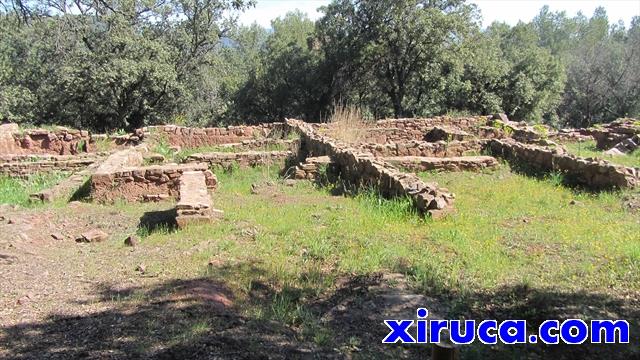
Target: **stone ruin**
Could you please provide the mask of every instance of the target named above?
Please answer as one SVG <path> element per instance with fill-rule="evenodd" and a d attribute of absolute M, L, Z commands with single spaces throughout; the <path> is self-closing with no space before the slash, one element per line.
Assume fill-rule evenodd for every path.
<path fill-rule="evenodd" d="M 419 213 L 436 218 L 455 210 L 455 195 L 438 184 L 421 180 L 415 173 L 427 171 L 483 171 L 501 166 L 498 159 L 529 167 L 539 172 L 561 172 L 584 186 L 594 189 L 633 188 L 640 184 L 640 169 L 616 165 L 600 159 L 581 158 L 567 153 L 557 142 L 595 140 L 602 149 L 617 153 L 629 153 L 640 145 L 640 125 L 637 120 L 623 119 L 597 128 L 552 130 L 548 128 L 509 121 L 505 116 L 479 116 L 454 118 L 442 117 L 382 120 L 368 123 L 363 141 L 345 142 L 331 135 L 332 125 L 308 123 L 288 118 L 283 122 L 246 126 L 195 128 L 167 125 L 146 127 L 129 134 L 110 136 L 65 128 L 21 130 L 14 124 L 0 125 L 0 174 L 22 178 L 40 172 L 63 171 L 73 175 L 54 186 L 31 195 L 34 201 L 51 201 L 67 197 L 85 187 L 90 201 L 107 204 L 118 200 L 130 202 L 175 201 L 176 222 L 180 228 L 195 223 L 214 221 L 222 216 L 222 211 L 214 208 L 211 195 L 219 184 L 214 172 L 221 168 L 269 165 L 278 166 L 288 180 L 318 181 L 330 172 L 352 186 L 374 188 L 384 197 L 405 197 L 410 199 Z M 173 162 L 164 155 L 153 153 L 159 143 L 174 152 L 193 149 L 189 154 Z"/>

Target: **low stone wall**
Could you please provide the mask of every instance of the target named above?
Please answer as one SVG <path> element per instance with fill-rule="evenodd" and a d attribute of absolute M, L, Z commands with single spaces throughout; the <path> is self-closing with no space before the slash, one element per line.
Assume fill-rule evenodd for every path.
<path fill-rule="evenodd" d="M 464 131 L 455 128 L 436 126 L 427 132 L 424 136 L 424 141 L 432 142 L 445 141 L 461 141 L 470 140 L 474 137 L 472 135 Z"/>
<path fill-rule="evenodd" d="M 377 188 L 383 196 L 389 197 L 406 196 L 411 198 L 416 208 L 423 214 L 428 214 L 433 217 L 438 217 L 445 214 L 453 209 L 454 195 L 444 188 L 440 188 L 434 183 L 425 183 L 414 174 L 406 174 L 376 158 L 370 153 L 362 152 L 339 143 L 332 139 L 316 134 L 311 126 L 299 120 L 287 120 L 287 124 L 301 133 L 301 146 L 299 156 L 305 158 L 309 156 L 330 156 L 333 165 L 340 174 L 341 178 L 355 186 L 369 186 Z"/>
<path fill-rule="evenodd" d="M 432 128 L 431 127 L 423 129 L 407 129 L 388 127 L 382 128 L 374 128 L 366 129 L 366 138 L 368 142 L 373 143 L 381 144 L 412 141 L 420 141 L 424 140 L 425 132 Z"/>
<path fill-rule="evenodd" d="M 143 167 L 122 167 L 110 172 L 99 171 L 93 174 L 91 178 L 91 197 L 95 202 L 108 203 L 120 199 L 130 202 L 155 201 L 178 197 L 179 179 L 184 172 L 193 171 L 199 171 L 205 174 L 207 186 L 212 189 L 217 186 L 217 180 L 214 174 L 208 170 L 208 165 L 203 163 L 194 164 L 172 164 Z"/>
<path fill-rule="evenodd" d="M 295 166 L 292 173 L 290 174 L 293 179 L 300 180 L 308 180 L 315 181 L 318 177 L 321 166 L 325 166 L 330 164 L 331 160 L 329 156 L 321 156 L 319 157 L 307 157 L 304 162 L 299 163 L 299 165 Z"/>
<path fill-rule="evenodd" d="M 289 151 L 267 151 L 263 152 L 257 151 L 250 151 L 248 152 L 231 153 L 229 152 L 216 152 L 190 155 L 185 162 L 190 163 L 192 162 L 207 163 L 212 166 L 216 165 L 226 167 L 236 164 L 242 167 L 257 166 L 282 162 L 286 159 L 293 156 L 293 152 Z"/>
<path fill-rule="evenodd" d="M 488 143 L 488 147 L 493 154 L 522 165 L 527 165 L 539 171 L 547 172 L 556 171 L 564 173 L 574 181 L 594 189 L 619 188 L 633 188 L 640 184 L 640 169 L 627 167 L 610 163 L 606 161 L 587 158 L 580 158 L 573 155 L 567 154 L 560 150 L 522 144 L 511 140 L 492 140 Z"/>
<path fill-rule="evenodd" d="M 218 145 L 219 148 L 230 149 L 236 152 L 249 151 L 266 151 L 261 149 L 276 147 L 286 149 L 293 151 L 299 146 L 299 140 L 266 139 L 260 139 L 258 140 L 247 140 L 237 143 L 222 144 Z"/>
<path fill-rule="evenodd" d="M 622 155 L 631 153 L 635 151 L 640 148 L 640 135 L 634 135 L 634 136 L 623 141 L 619 143 L 610 149 L 605 152 L 605 154 L 612 155 Z"/>
<path fill-rule="evenodd" d="M 63 128 L 61 127 L 52 131 L 41 129 L 36 129 L 20 130 L 17 124 L 2 124 L 0 127 L 0 154 L 57 154 L 61 155 L 70 154 L 75 154 L 90 151 L 91 137 L 87 131 Z"/>
<path fill-rule="evenodd" d="M 620 143 L 632 137 L 637 134 L 640 135 L 640 121 L 635 119 L 619 119 L 610 123 L 601 125 L 597 127 L 586 129 L 587 132 L 596 140 L 598 149 L 603 150 L 608 150 Z"/>
<path fill-rule="evenodd" d="M 549 139 L 559 142 L 568 143 L 589 141 L 594 139 L 590 131 L 586 129 L 561 129 L 554 132 L 549 133 Z"/>
<path fill-rule="evenodd" d="M 495 158 L 488 156 L 480 156 L 460 157 L 444 158 L 422 157 L 406 156 L 404 157 L 392 157 L 384 158 L 384 160 L 395 166 L 412 172 L 429 171 L 480 171 L 485 169 L 496 168 L 499 164 Z"/>
<path fill-rule="evenodd" d="M 268 137 L 282 139 L 285 135 L 283 123 L 270 123 L 253 126 L 234 126 L 219 128 L 194 128 L 171 125 L 155 126 L 146 127 L 142 129 L 145 138 L 149 138 L 156 141 L 162 139 L 172 146 L 178 146 L 182 148 L 191 148 L 232 143 L 238 143 L 247 140 L 263 139 Z"/>
<path fill-rule="evenodd" d="M 438 126 L 448 126 L 455 127 L 459 129 L 467 131 L 487 124 L 487 123 L 493 116 L 454 117 L 446 116 L 437 116 L 439 117 L 427 118 L 417 118 L 395 119 L 380 120 L 376 122 L 376 127 L 383 128 L 396 128 L 411 132 L 412 131 L 420 131 L 423 135 L 431 128 Z"/>
<path fill-rule="evenodd" d="M 470 152 L 477 153 L 481 152 L 485 146 L 485 141 L 473 140 L 471 141 L 453 141 L 449 142 L 441 141 L 437 142 L 415 141 L 403 142 L 388 144 L 363 144 L 359 146 L 360 150 L 372 153 L 376 157 L 418 156 L 429 157 L 458 157 Z"/>
<path fill-rule="evenodd" d="M 15 177 L 25 177 L 32 174 L 44 172 L 52 172 L 56 171 L 71 172 L 77 172 L 107 157 L 106 153 L 98 154 L 66 155 L 47 155 L 43 156 L 33 155 L 0 156 L 0 174 Z"/>
<path fill-rule="evenodd" d="M 211 198 L 208 192 L 207 183 L 207 176 L 205 172 L 201 171 L 185 171 L 180 178 L 179 183 L 179 198 L 176 207 L 176 222 L 179 228 L 183 228 L 189 224 L 210 222 L 222 216 L 222 211 L 213 209 Z"/>
<path fill-rule="evenodd" d="M 601 150 L 608 150 L 614 147 L 618 144 L 634 136 L 634 133 L 621 133 L 613 132 L 606 130 L 594 130 L 592 133 L 593 138 L 596 140 L 596 147 Z"/>

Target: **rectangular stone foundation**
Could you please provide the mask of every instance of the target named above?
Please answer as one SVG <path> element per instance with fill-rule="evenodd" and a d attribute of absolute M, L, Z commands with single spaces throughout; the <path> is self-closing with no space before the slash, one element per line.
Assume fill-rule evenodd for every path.
<path fill-rule="evenodd" d="M 202 173 L 206 180 L 206 185 L 213 190 L 217 185 L 217 180 L 214 174 L 208 170 L 208 165 L 203 163 L 193 163 L 189 164 L 173 164 L 142 167 L 124 167 L 108 173 L 103 172 L 93 174 L 91 180 L 91 196 L 94 201 L 104 203 L 109 203 L 119 199 L 129 202 L 155 201 L 178 197 L 179 183 L 182 174 L 186 172 L 197 171 Z"/>

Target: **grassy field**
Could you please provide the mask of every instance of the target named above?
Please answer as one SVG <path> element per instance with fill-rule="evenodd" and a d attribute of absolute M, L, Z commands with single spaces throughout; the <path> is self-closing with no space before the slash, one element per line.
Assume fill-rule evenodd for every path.
<path fill-rule="evenodd" d="M 57 172 L 44 174 L 36 174 L 32 175 L 27 179 L 21 179 L 5 176 L 0 176 L 0 204 L 6 204 L 29 205 L 29 195 L 39 191 L 53 186 L 68 176 L 68 174 Z"/>
<path fill-rule="evenodd" d="M 97 357 L 126 350 L 127 355 L 160 353 L 177 358 L 201 348 L 234 357 L 249 351 L 272 354 L 275 358 L 301 358 L 300 347 L 317 354 L 319 358 L 337 354 L 337 358 L 424 358 L 429 351 L 423 347 L 384 346 L 379 342 L 387 332 L 380 319 L 384 310 L 379 289 L 388 296 L 405 283 L 410 294 L 425 296 L 423 304 L 445 318 L 486 319 L 527 319 L 532 327 L 551 318 L 627 318 L 635 329 L 640 323 L 640 214 L 627 211 L 622 205 L 623 193 L 585 194 L 563 187 L 559 178 L 537 179 L 513 173 L 506 166 L 491 173 L 420 173 L 425 180 L 438 182 L 456 194 L 456 212 L 441 220 L 420 219 L 407 199 L 383 200 L 369 190 L 354 196 L 333 195 L 336 190 L 302 181 L 289 188 L 277 176 L 277 167 L 216 171 L 220 187 L 213 196 L 214 206 L 225 211 L 225 218 L 214 224 L 193 225 L 177 232 L 170 224 L 155 226 L 143 225 L 143 217 L 170 209 L 173 204 L 116 204 L 114 208 L 85 203 L 82 208 L 61 209 L 75 222 L 98 221 L 110 224 L 111 241 L 91 245 L 86 249 L 69 246 L 50 248 L 43 256 L 59 259 L 57 273 L 79 275 L 78 285 L 63 284 L 78 287 L 71 303 L 49 301 L 46 305 L 68 314 L 78 310 L 77 303 L 98 307 L 90 315 L 69 317 L 53 316 L 45 322 L 10 330 L 12 351 L 55 352 L 64 344 L 71 355 L 84 354 L 83 349 Z M 462 347 L 463 359 L 580 358 L 597 355 L 603 358 L 631 358 L 640 354 L 637 345 L 593 347 L 487 346 L 478 344 Z M 136 230 L 141 239 L 136 250 L 123 246 L 122 239 Z M 232 304 L 223 310 L 207 305 L 201 299 L 222 299 Z M 99 330 L 96 340 L 80 343 L 74 339 Z M 32 337 L 46 332 L 47 338 L 41 342 Z M 632 343 L 637 344 L 637 334 L 632 332 Z M 390 281 L 380 279 L 394 273 Z"/>
<path fill-rule="evenodd" d="M 532 179 L 503 170 L 485 174 L 466 173 L 420 174 L 426 180 L 435 180 L 457 194 L 456 213 L 445 219 L 436 221 L 419 219 L 407 200 L 380 200 L 374 193 L 364 192 L 354 198 L 331 196 L 328 188 L 315 189 L 312 184 L 302 183 L 293 188 L 280 187 L 260 196 L 250 194 L 251 185 L 275 180 L 275 174 L 264 169 L 254 169 L 232 174 L 219 174 L 221 188 L 215 196 L 215 206 L 226 211 L 226 221 L 217 225 L 195 226 L 181 232 L 162 231 L 149 234 L 143 241 L 160 246 L 170 244 L 186 249 L 201 248 L 180 264 L 180 271 L 199 272 L 231 286 L 243 302 L 243 310 L 258 318 L 302 327 L 301 334 L 307 334 L 319 344 L 331 344 L 338 340 L 330 335 L 334 330 L 321 327 L 308 306 L 312 299 L 335 290 L 335 282 L 343 276 L 359 277 L 379 273 L 402 273 L 408 277 L 416 292 L 446 300 L 451 317 L 488 315 L 506 318 L 510 316 L 535 320 L 567 310 L 554 302 L 564 298 L 577 316 L 594 316 L 593 309 L 603 305 L 610 294 L 629 296 L 640 290 L 640 216 L 623 210 L 620 193 L 588 194 L 576 193 L 559 185 L 557 181 Z M 275 290 L 267 304 L 252 301 L 249 296 L 255 283 L 267 284 Z M 220 268 L 203 267 L 206 262 L 225 265 Z M 477 356 L 486 355 L 481 349 Z"/>
<path fill-rule="evenodd" d="M 582 157 L 589 157 L 603 159 L 613 163 L 627 166 L 640 168 L 640 150 L 637 150 L 629 154 L 616 156 L 607 155 L 596 147 L 595 141 L 587 141 L 585 142 L 576 142 L 563 144 L 571 154 Z"/>

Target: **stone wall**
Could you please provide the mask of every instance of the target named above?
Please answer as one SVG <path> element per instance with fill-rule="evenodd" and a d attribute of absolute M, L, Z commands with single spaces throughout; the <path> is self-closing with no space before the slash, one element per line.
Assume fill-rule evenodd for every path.
<path fill-rule="evenodd" d="M 561 150 L 523 144 L 510 140 L 492 140 L 487 144 L 490 151 L 496 156 L 502 157 L 509 161 L 513 161 L 521 165 L 529 166 L 536 170 L 546 172 L 558 171 L 563 173 L 574 181 L 594 189 L 619 188 L 633 188 L 640 184 L 640 169 L 627 167 L 610 163 L 606 161 L 587 158 L 581 158 L 565 153 Z"/>
<path fill-rule="evenodd" d="M 229 149 L 237 152 L 248 151 L 265 151 L 260 149 L 271 148 L 276 147 L 293 151 L 296 150 L 299 145 L 299 140 L 266 139 L 259 139 L 257 140 L 247 140 L 237 143 L 219 144 L 221 145 L 216 146 L 223 149 Z"/>
<path fill-rule="evenodd" d="M 309 156 L 330 156 L 333 165 L 340 174 L 341 178 L 355 186 L 364 186 L 377 188 L 383 196 L 390 197 L 406 196 L 411 198 L 417 210 L 423 214 L 428 214 L 433 217 L 438 217 L 452 210 L 453 208 L 454 195 L 444 188 L 440 188 L 434 183 L 425 183 L 414 174 L 406 174 L 375 157 L 370 153 L 364 152 L 351 148 L 332 139 L 316 134 L 311 126 L 299 120 L 287 120 L 287 124 L 301 133 L 301 144 L 299 156 L 305 158 Z"/>
<path fill-rule="evenodd" d="M 144 160 L 143 161 L 142 149 L 132 148 L 122 150 L 118 151 L 112 154 L 103 162 L 100 165 L 96 171 L 96 174 L 106 174 L 114 172 L 119 170 L 125 167 L 134 167 L 142 165 Z"/>
<path fill-rule="evenodd" d="M 176 207 L 176 222 L 179 228 L 183 228 L 189 224 L 198 223 L 210 222 L 222 216 L 222 211 L 213 209 L 211 198 L 208 192 L 207 180 L 207 176 L 206 172 L 200 171 L 185 171 L 180 178 L 179 183 L 179 198 Z"/>
<path fill-rule="evenodd" d="M 424 141 L 432 142 L 445 141 L 461 141 L 470 140 L 474 137 L 472 135 L 466 132 L 459 129 L 448 127 L 441 126 L 437 126 L 426 132 L 424 136 Z"/>
<path fill-rule="evenodd" d="M 416 141 L 420 141 L 424 140 L 425 131 L 432 128 L 418 129 L 407 129 L 388 127 L 383 128 L 374 128 L 366 129 L 366 138 L 368 142 L 373 143 L 382 144 L 398 142 Z"/>
<path fill-rule="evenodd" d="M 458 157 L 470 152 L 475 153 L 481 152 L 485 146 L 485 142 L 478 140 L 472 140 L 470 141 L 454 141 L 448 142 L 442 141 L 436 142 L 414 141 L 385 144 L 363 144 L 359 146 L 360 150 L 372 153 L 376 157 L 418 156 L 431 157 Z"/>
<path fill-rule="evenodd" d="M 214 189 L 217 185 L 217 180 L 214 174 L 208 170 L 208 165 L 203 163 L 195 164 L 173 164 L 142 167 L 122 167 L 110 172 L 103 171 L 94 173 L 91 178 L 91 197 L 95 202 L 108 203 L 120 199 L 130 202 L 153 201 L 177 198 L 178 194 L 180 177 L 184 172 L 193 171 L 199 171 L 205 174 L 207 186 Z"/>
<path fill-rule="evenodd" d="M 393 157 L 383 158 L 386 162 L 403 169 L 414 172 L 429 171 L 480 171 L 486 169 L 494 168 L 499 165 L 496 159 L 490 156 L 476 156 L 462 157 L 440 158 L 426 157 L 404 156 L 402 157 Z"/>
<path fill-rule="evenodd" d="M 94 154 L 89 153 L 77 155 L 6 155 L 0 156 L 0 174 L 15 177 L 25 177 L 31 174 L 43 172 L 52 172 L 56 171 L 71 172 L 75 172 L 80 171 L 90 165 L 105 158 L 108 154 L 104 153 Z"/>
<path fill-rule="evenodd" d="M 383 128 L 396 128 L 411 132 L 415 131 L 420 132 L 424 135 L 430 128 L 437 126 L 451 126 L 463 130 L 468 131 L 477 127 L 485 125 L 493 117 L 489 116 L 461 117 L 439 116 L 438 117 L 428 118 L 419 118 L 397 119 L 380 120 L 376 122 L 376 127 Z"/>
<path fill-rule="evenodd" d="M 605 154 L 612 155 L 622 155 L 631 153 L 635 151 L 640 148 L 640 135 L 637 134 L 625 140 L 624 140 L 605 152 Z"/>
<path fill-rule="evenodd" d="M 216 152 L 190 155 L 186 160 L 187 163 L 196 162 L 200 163 L 202 162 L 207 163 L 212 166 L 216 165 L 226 167 L 236 164 L 242 167 L 254 166 L 278 163 L 282 162 L 286 159 L 293 156 L 293 152 L 289 151 L 266 151 L 262 152 L 258 151 L 250 151 L 248 152 L 240 152 L 236 153 L 226 152 Z"/>
<path fill-rule="evenodd" d="M 296 180 L 310 180 L 312 181 L 317 180 L 320 174 L 320 170 L 322 166 L 328 166 L 331 162 L 330 156 L 321 156 L 319 157 L 307 157 L 304 162 L 301 162 L 297 165 L 288 171 L 287 176 L 289 176 Z"/>
<path fill-rule="evenodd" d="M 91 137 L 87 131 L 70 129 L 60 127 L 52 131 L 41 129 L 36 129 L 20 130 L 17 124 L 2 124 L 0 127 L 0 154 L 57 154 L 61 155 L 70 154 L 76 154 L 82 152 L 91 151 L 90 147 Z"/>
<path fill-rule="evenodd" d="M 221 128 L 194 128 L 171 125 L 155 126 L 150 126 L 142 129 L 145 138 L 149 138 L 153 141 L 162 140 L 166 141 L 170 146 L 178 146 L 182 148 L 191 148 L 241 142 L 247 140 L 263 139 L 268 137 L 282 139 L 285 135 L 283 123 L 270 123 L 253 126 L 233 126 Z"/>

